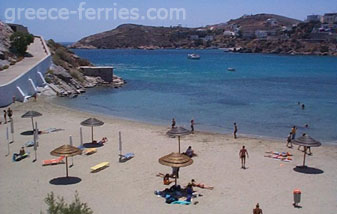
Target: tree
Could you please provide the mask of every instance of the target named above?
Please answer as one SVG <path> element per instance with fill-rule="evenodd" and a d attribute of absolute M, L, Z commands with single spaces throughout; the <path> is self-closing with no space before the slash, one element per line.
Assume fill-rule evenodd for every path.
<path fill-rule="evenodd" d="M 25 33 L 21 32 L 16 32 L 12 34 L 10 38 L 11 44 L 11 48 L 13 52 L 21 56 L 24 56 L 26 52 L 28 45 L 32 43 L 34 40 L 34 38 L 32 34 Z"/>
<path fill-rule="evenodd" d="M 64 200 L 64 198 L 57 197 L 57 200 L 56 200 L 53 192 L 52 192 L 45 198 L 45 202 L 48 206 L 47 214 L 92 214 L 93 212 L 87 205 L 86 203 L 82 203 L 79 198 L 77 190 L 75 194 L 75 199 L 71 204 L 67 204 Z"/>

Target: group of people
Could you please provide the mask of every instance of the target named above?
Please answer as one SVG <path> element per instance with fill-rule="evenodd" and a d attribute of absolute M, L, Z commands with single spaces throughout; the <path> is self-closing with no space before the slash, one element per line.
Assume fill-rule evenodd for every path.
<path fill-rule="evenodd" d="M 194 128 L 195 122 L 194 124 L 194 120 L 193 118 L 190 122 L 191 133 L 193 134 L 194 132 Z M 172 129 L 176 127 L 176 123 L 175 118 L 172 118 L 171 129 L 172 127 Z"/>
<path fill-rule="evenodd" d="M 233 127 L 234 125 L 234 129 L 233 134 L 235 140 L 237 137 L 238 127 L 236 122 L 234 122 Z M 195 123 L 193 118 L 190 122 L 190 129 L 192 134 L 193 134 L 195 129 L 194 130 Z M 175 118 L 172 118 L 171 127 L 172 129 L 176 127 L 176 122 Z"/>
<path fill-rule="evenodd" d="M 13 115 L 13 112 L 9 107 L 6 112 L 6 110 L 3 110 L 4 114 L 3 116 L 4 118 L 4 122 L 5 124 L 8 122 L 7 115 L 10 121 Z"/>

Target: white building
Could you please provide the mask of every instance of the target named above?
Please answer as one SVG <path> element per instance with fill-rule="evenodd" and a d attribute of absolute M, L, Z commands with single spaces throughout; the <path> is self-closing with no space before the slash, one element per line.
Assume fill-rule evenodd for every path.
<path fill-rule="evenodd" d="M 227 30 L 225 32 L 224 30 L 223 36 L 226 37 L 234 37 L 235 36 L 235 32 Z"/>
<path fill-rule="evenodd" d="M 321 15 L 308 15 L 306 21 L 307 22 L 320 22 L 322 17 Z"/>
<path fill-rule="evenodd" d="M 258 38 L 266 38 L 268 35 L 267 31 L 261 30 L 256 30 L 255 32 L 255 36 Z"/>
<path fill-rule="evenodd" d="M 278 22 L 277 19 L 273 18 L 270 18 L 266 20 L 266 23 L 271 26 L 278 26 Z"/>
<path fill-rule="evenodd" d="M 328 13 L 324 14 L 324 15 L 322 19 L 322 22 L 326 24 L 332 24 L 337 23 L 337 13 Z"/>

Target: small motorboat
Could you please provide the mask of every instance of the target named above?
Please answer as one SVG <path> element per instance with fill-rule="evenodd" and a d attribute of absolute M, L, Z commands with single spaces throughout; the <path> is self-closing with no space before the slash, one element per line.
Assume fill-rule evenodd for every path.
<path fill-rule="evenodd" d="M 200 59 L 200 55 L 196 54 L 188 54 L 188 59 L 198 59 L 196 60 Z"/>
<path fill-rule="evenodd" d="M 227 67 L 227 70 L 233 72 L 237 70 L 234 68 L 229 67 L 228 69 Z"/>

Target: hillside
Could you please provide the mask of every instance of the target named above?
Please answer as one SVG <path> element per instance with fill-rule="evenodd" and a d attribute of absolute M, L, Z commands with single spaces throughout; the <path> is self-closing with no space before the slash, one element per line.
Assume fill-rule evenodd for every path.
<path fill-rule="evenodd" d="M 169 27 L 158 27 L 129 24 L 121 25 L 115 29 L 86 37 L 73 44 L 71 48 L 94 48 L 107 49 L 130 48 L 150 49 L 167 48 L 196 48 L 200 49 L 209 48 L 229 48 L 239 52 L 250 53 L 266 53 L 289 54 L 337 55 L 336 39 L 333 34 L 323 33 L 314 33 L 320 28 L 319 23 L 308 23 L 278 15 L 268 14 L 258 14 L 256 15 L 245 15 L 237 19 L 234 19 L 224 23 L 197 28 Z"/>

